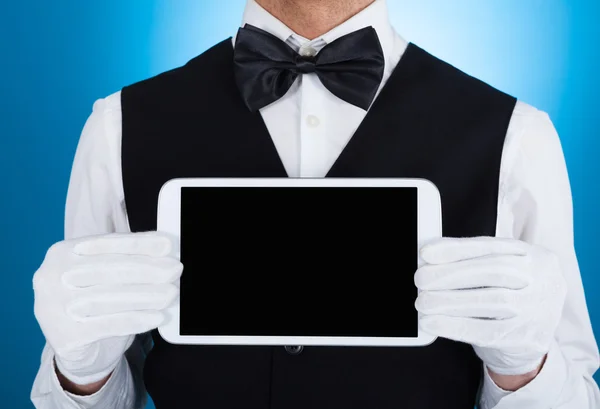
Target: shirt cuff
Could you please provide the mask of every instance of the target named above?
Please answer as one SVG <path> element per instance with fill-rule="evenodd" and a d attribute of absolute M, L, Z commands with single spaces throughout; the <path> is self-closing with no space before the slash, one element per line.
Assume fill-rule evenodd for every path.
<path fill-rule="evenodd" d="M 61 385 L 55 371 L 53 371 L 52 380 L 52 386 L 56 400 L 62 404 L 58 407 L 85 409 L 110 409 L 130 407 L 126 402 L 132 400 L 131 393 L 133 391 L 132 380 L 128 363 L 124 356 L 115 369 L 106 383 L 99 391 L 91 395 L 85 396 L 81 396 L 73 394 L 64 390 Z"/>
<path fill-rule="evenodd" d="M 481 409 L 490 409 L 495 408 L 502 399 L 512 394 L 513 392 L 502 389 L 492 380 L 490 375 L 489 370 L 484 363 L 484 374 L 482 394 L 480 403 Z"/>
<path fill-rule="evenodd" d="M 567 363 L 556 341 L 553 341 L 545 362 L 539 374 L 527 385 L 515 392 L 506 391 L 497 386 L 490 376 L 487 368 L 484 368 L 484 376 L 482 393 L 480 405 L 482 409 L 510 409 L 520 407 L 531 409 L 545 409 L 553 407 L 554 403 L 558 401 L 567 379 L 568 370 Z"/>

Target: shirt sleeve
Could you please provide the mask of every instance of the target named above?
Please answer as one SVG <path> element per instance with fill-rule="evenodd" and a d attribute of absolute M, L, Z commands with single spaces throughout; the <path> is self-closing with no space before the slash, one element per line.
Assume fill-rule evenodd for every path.
<path fill-rule="evenodd" d="M 91 114 L 86 122 L 79 140 L 71 172 L 66 202 L 65 219 L 65 239 L 117 232 L 130 232 L 124 205 L 120 163 L 121 119 L 120 93 L 116 93 L 106 98 L 96 101 Z M 54 352 L 49 344 L 44 345 L 40 365 L 31 392 L 31 399 L 36 409 L 140 409 L 145 406 L 146 394 L 142 378 L 142 370 L 148 344 L 149 334 L 142 334 L 137 336 L 135 341 L 126 353 L 106 384 L 96 394 L 88 396 L 76 396 L 65 391 L 61 387 L 54 368 Z"/>
<path fill-rule="evenodd" d="M 554 125 L 547 114 L 519 101 L 516 107 L 506 138 L 501 168 L 497 231 L 497 236 L 514 238 L 545 247 L 559 256 L 568 288 L 568 292 L 561 320 L 546 361 L 539 375 L 530 383 L 516 392 L 505 391 L 496 386 L 485 367 L 480 405 L 482 409 L 526 408 L 531 409 L 595 409 L 600 407 L 600 392 L 593 376 L 599 367 L 599 351 L 592 329 L 574 244 L 572 196 L 568 174 L 560 140 Z"/>

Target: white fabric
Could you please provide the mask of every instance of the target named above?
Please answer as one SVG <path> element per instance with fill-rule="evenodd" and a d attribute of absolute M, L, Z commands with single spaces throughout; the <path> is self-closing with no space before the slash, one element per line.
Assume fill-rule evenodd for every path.
<path fill-rule="evenodd" d="M 418 323 L 424 331 L 441 337 L 472 344 L 477 354 L 492 372 L 503 375 L 523 375 L 537 369 L 550 349 L 560 320 L 566 294 L 566 285 L 558 258 L 546 249 L 513 239 L 479 237 L 475 238 L 444 238 L 425 245 L 421 250 L 421 256 L 425 263 L 415 274 L 415 283 L 421 291 L 416 301 L 416 308 L 423 314 Z"/>
<path fill-rule="evenodd" d="M 534 381 L 515 393 L 504 391 L 494 384 L 486 370 L 480 400 L 482 409 L 526 408 L 531 409 L 594 409 L 600 407 L 600 393 L 592 377 L 600 365 L 598 349 L 592 330 L 573 242 L 572 203 L 569 181 L 559 138 L 547 114 L 519 101 L 514 111 L 506 137 L 501 167 L 496 235 L 543 246 L 559 256 L 568 290 L 561 320 L 556 331 L 553 344 L 543 369 Z M 120 92 L 96 102 L 82 133 L 73 166 L 66 206 L 65 233 L 68 238 L 113 232 L 129 232 L 121 176 L 121 115 Z M 333 157 L 338 155 L 366 114 L 348 106 L 303 76 L 283 99 L 261 110 L 275 145 L 289 175 L 293 177 L 324 176 Z M 141 398 L 132 406 L 132 396 L 145 393 L 140 371 L 148 346 L 148 336 L 138 336 L 131 348 L 127 369 L 113 374 L 119 380 L 109 382 L 94 398 L 82 397 L 75 399 L 64 393 L 53 379 L 51 367 L 52 349 L 46 345 L 31 395 L 37 409 L 79 408 L 84 409 L 138 409 L 143 407 Z M 386 57 L 386 80 L 403 54 L 407 42 L 398 35 L 389 23 L 385 0 L 376 0 L 372 6 L 324 36 L 330 41 L 361 26 L 374 25 L 381 39 Z M 247 5 L 243 23 L 247 22 L 273 33 L 297 48 L 307 42 L 250 0 Z M 307 115 L 314 115 L 320 122 L 316 127 L 308 127 Z"/>
<path fill-rule="evenodd" d="M 116 368 L 125 352 L 132 345 L 135 335 L 155 329 L 165 320 L 162 310 L 172 303 L 178 294 L 178 288 L 175 284 L 182 271 L 182 265 L 177 259 L 171 256 L 173 247 L 171 239 L 159 233 L 118 233 L 63 241 L 51 247 L 33 279 L 35 300 L 34 309 L 35 315 L 47 341 L 54 351 L 56 364 L 61 373 L 74 383 L 84 385 L 102 380 Z"/>

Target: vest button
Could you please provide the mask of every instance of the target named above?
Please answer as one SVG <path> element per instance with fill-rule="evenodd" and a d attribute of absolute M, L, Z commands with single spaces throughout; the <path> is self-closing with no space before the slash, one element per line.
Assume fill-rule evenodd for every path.
<path fill-rule="evenodd" d="M 302 353 L 304 347 L 302 346 L 285 346 L 285 351 L 291 355 L 298 355 L 301 353 Z"/>

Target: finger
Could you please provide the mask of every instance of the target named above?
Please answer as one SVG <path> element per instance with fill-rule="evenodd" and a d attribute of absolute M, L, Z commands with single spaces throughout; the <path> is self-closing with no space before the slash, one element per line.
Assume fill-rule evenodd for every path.
<path fill-rule="evenodd" d="M 417 270 L 414 277 L 415 285 L 422 290 L 449 290 L 485 287 L 493 287 L 513 289 L 522 289 L 529 285 L 532 279 L 528 265 L 530 261 L 528 257 L 510 255 L 494 256 L 454 262 L 449 264 L 425 264 Z"/>
<path fill-rule="evenodd" d="M 415 303 L 416 309 L 423 314 L 428 315 L 441 315 L 455 317 L 467 317 L 493 319 L 502 319 L 511 318 L 519 315 L 518 292 L 514 290 L 500 289 L 478 289 L 474 290 L 438 291 L 424 291 L 419 294 Z"/>
<path fill-rule="evenodd" d="M 164 257 L 170 255 L 173 251 L 173 238 L 165 234 L 156 232 L 114 234 L 90 237 L 83 239 L 74 246 L 73 251 L 76 255 L 87 256 L 106 254 L 141 255 L 152 257 Z"/>
<path fill-rule="evenodd" d="M 89 318 L 84 322 L 78 324 L 82 326 L 82 332 L 95 335 L 90 341 L 96 341 L 107 338 L 140 334 L 156 329 L 164 323 L 166 317 L 163 311 L 136 311 L 132 312 L 119 313 L 109 316 L 93 317 Z"/>
<path fill-rule="evenodd" d="M 103 256 L 93 257 L 92 260 L 85 258 L 76 264 L 74 268 L 64 273 L 62 279 L 65 284 L 72 287 L 83 288 L 102 285 L 125 284 L 152 284 L 171 283 L 178 279 L 181 275 L 183 267 L 179 260 L 169 257 L 158 258 L 154 257 L 112 254 Z"/>
<path fill-rule="evenodd" d="M 490 320 L 474 318 L 454 317 L 439 315 L 426 315 L 419 318 L 419 325 L 422 330 L 430 334 L 440 337 L 481 347 L 492 347 L 499 348 L 510 346 L 510 337 L 521 322 L 517 318 L 513 318 L 504 320 Z M 512 342 L 514 345 L 514 338 Z"/>
<path fill-rule="evenodd" d="M 429 243 L 422 247 L 420 253 L 423 260 L 429 264 L 441 264 L 454 262 L 492 255 L 513 255 L 522 256 L 527 255 L 528 245 L 525 243 L 517 240 L 492 237 L 476 237 L 474 238 L 442 238 Z"/>
<path fill-rule="evenodd" d="M 99 291 L 94 287 L 95 291 L 79 290 L 82 294 L 70 302 L 67 307 L 67 313 L 75 320 L 81 322 L 91 317 L 105 316 L 113 314 L 124 313 L 135 311 L 146 311 L 150 310 L 159 311 L 168 307 L 175 299 L 179 293 L 179 289 L 174 284 L 162 284 L 160 285 L 144 285 L 109 287 L 103 288 Z"/>

